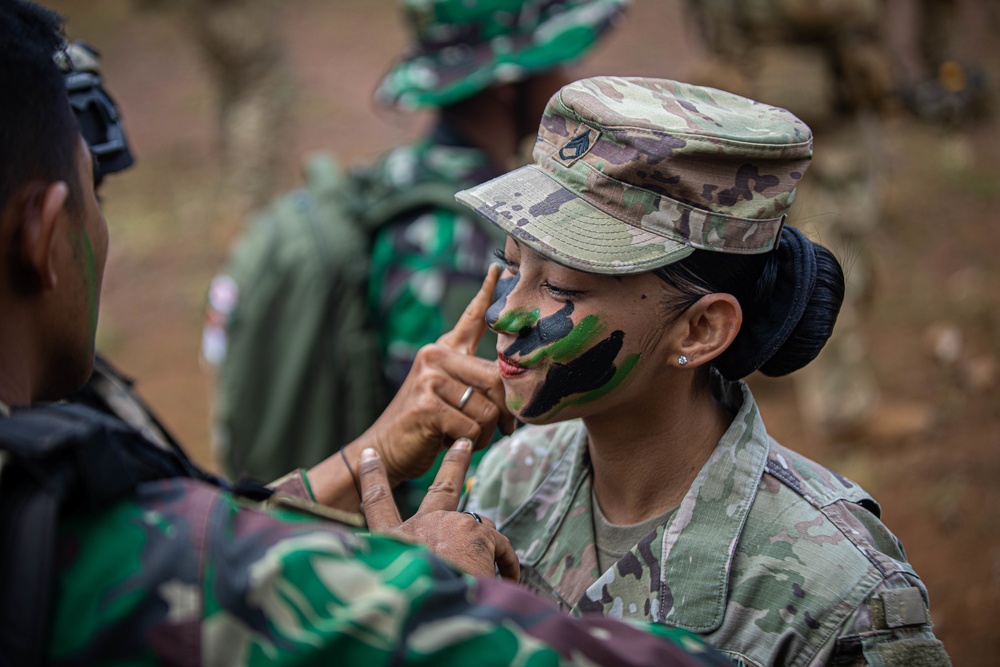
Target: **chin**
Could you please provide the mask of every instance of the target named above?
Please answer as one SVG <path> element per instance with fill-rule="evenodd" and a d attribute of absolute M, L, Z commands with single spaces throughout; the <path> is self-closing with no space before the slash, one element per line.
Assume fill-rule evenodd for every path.
<path fill-rule="evenodd" d="M 545 425 L 572 420 L 580 416 L 572 406 L 568 406 L 562 409 L 555 408 L 545 413 L 537 415 L 526 416 L 524 413 L 524 406 L 520 405 L 519 409 L 515 409 L 508 400 L 508 407 L 518 420 L 526 424 L 535 425 Z"/>
<path fill-rule="evenodd" d="M 89 380 L 93 372 L 95 357 L 92 350 L 88 355 L 81 355 L 72 359 L 67 358 L 61 363 L 56 365 L 57 372 L 47 381 L 34 399 L 40 401 L 55 401 L 67 399 L 84 387 Z"/>

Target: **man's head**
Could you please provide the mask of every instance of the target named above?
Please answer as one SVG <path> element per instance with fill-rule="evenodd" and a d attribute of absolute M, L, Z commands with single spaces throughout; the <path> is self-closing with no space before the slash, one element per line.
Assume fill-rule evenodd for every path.
<path fill-rule="evenodd" d="M 63 47 L 60 16 L 39 6 L 16 0 L 3 0 L 0 7 L 0 56 L 2 63 L 0 74 L 0 148 L 3 152 L 0 164 L 0 201 L 5 202 L 19 183 L 30 178 L 44 178 L 75 183 L 75 157 L 79 132 L 77 123 L 68 102 L 64 82 L 53 60 L 54 54 Z"/>
<path fill-rule="evenodd" d="M 376 96 L 381 103 L 407 108 L 445 107 L 465 99 L 491 86 L 517 82 L 575 61 L 584 55 L 607 29 L 620 19 L 628 0 L 400 0 L 413 44 L 409 53 L 394 66 L 379 85 Z"/>
<path fill-rule="evenodd" d="M 107 228 L 94 194 L 93 159 L 82 137 L 67 96 L 65 82 L 53 56 L 64 47 L 60 16 L 22 0 L 0 0 L 0 229 L 0 306 L 5 314 L 0 330 L 5 402 L 14 403 L 61 398 L 85 382 L 92 367 L 100 289 L 107 250 Z"/>

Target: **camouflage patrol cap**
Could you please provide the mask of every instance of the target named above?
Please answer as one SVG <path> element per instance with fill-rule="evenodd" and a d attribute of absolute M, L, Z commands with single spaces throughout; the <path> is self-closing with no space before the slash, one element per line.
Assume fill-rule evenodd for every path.
<path fill-rule="evenodd" d="M 591 273 L 628 274 L 654 269 L 680 260 L 697 249 L 742 254 L 765 253 L 775 248 L 798 182 L 812 156 L 812 131 L 790 112 L 715 89 L 658 79 L 598 77 L 567 84 L 550 99 L 542 118 L 531 164 L 457 194 L 457 199 L 518 240 L 560 264 Z"/>
<path fill-rule="evenodd" d="M 630 0 L 400 0 L 410 33 L 415 42 L 410 53 L 402 58 L 383 79 L 376 92 L 377 102 L 408 108 L 442 107 L 468 97 L 496 83 L 520 81 L 532 74 L 575 60 L 583 55 L 609 26 L 618 20 Z"/>

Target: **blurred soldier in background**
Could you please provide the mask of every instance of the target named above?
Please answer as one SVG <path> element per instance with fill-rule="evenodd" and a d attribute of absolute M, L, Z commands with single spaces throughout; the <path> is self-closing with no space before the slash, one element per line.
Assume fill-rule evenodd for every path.
<path fill-rule="evenodd" d="M 914 30 L 918 72 L 915 82 L 902 88 L 902 97 L 910 111 L 919 118 L 941 124 L 951 129 L 957 129 L 968 121 L 983 118 L 989 110 L 990 102 L 989 86 L 985 72 L 975 63 L 960 62 L 956 49 L 959 4 L 957 0 L 916 0 L 913 4 L 916 11 Z M 984 4 L 988 19 L 1000 29 L 1000 14 L 995 3 L 989 2 Z"/>
<path fill-rule="evenodd" d="M 353 170 L 346 190 L 371 192 L 355 209 L 365 241 L 356 253 L 371 255 L 360 289 L 365 294 L 368 325 L 347 336 L 338 330 L 350 316 L 342 304 L 351 287 L 333 289 L 338 304 L 297 296 L 290 280 L 274 288 L 282 303 L 260 304 L 263 268 L 243 266 L 235 257 L 210 288 L 204 358 L 220 365 L 216 398 L 218 447 L 231 473 L 267 479 L 290 467 L 316 462 L 356 435 L 400 386 L 419 348 L 442 335 L 457 319 L 480 284 L 499 241 L 497 231 L 454 203 L 454 193 L 499 175 L 513 166 L 526 139 L 532 139 L 548 97 L 571 79 L 564 67 L 584 55 L 622 14 L 626 0 L 400 0 L 412 45 L 409 53 L 393 66 L 375 92 L 378 103 L 404 110 L 436 109 L 436 118 L 425 138 L 388 152 L 370 166 Z M 273 240 L 305 213 L 322 209 L 338 197 L 336 187 L 316 186 L 327 172 L 313 161 L 307 188 L 277 202 L 268 213 L 275 221 Z M 319 215 L 303 231 L 330 235 L 334 247 L 348 247 L 347 233 L 334 232 L 336 222 Z M 369 329 L 382 372 L 366 373 L 364 345 Z M 341 411 L 359 416 L 353 424 L 331 422 L 332 406 L 349 406 L 353 400 L 358 406 Z M 413 499 L 402 503 L 411 512 L 434 474 L 412 483 Z M 358 400 L 359 396 L 378 395 L 369 389 L 377 374 L 387 386 L 381 399 Z M 322 335 L 311 340 L 303 333 L 320 317 L 327 317 Z M 330 377 L 356 377 L 349 390 L 330 386 Z M 281 249 L 262 256 L 272 279 L 280 270 L 271 267 Z M 310 347 L 331 346 L 336 357 L 329 361 Z M 304 276 L 308 262 L 300 259 L 287 270 Z M 492 341 L 479 346 L 483 356 L 495 357 Z M 295 343 L 284 337 L 282 327 L 295 325 Z M 453 401 L 464 409 L 473 387 Z M 269 312 L 254 325 L 251 310 Z M 293 251 L 298 259 L 313 250 L 312 246 Z M 352 366 L 341 373 L 332 370 L 339 362 Z M 328 267 L 308 288 L 331 275 Z M 350 264 L 362 267 L 362 257 L 353 256 Z M 260 245 L 281 245 L 279 238 Z"/>
<path fill-rule="evenodd" d="M 135 0 L 140 7 L 166 9 L 175 12 L 183 29 L 192 37 L 211 78 L 212 89 L 218 98 L 218 127 L 222 159 L 222 181 L 217 206 L 217 216 L 227 220 L 240 220 L 247 211 L 265 204 L 274 193 L 283 158 L 284 138 L 292 95 L 291 78 L 288 71 L 281 29 L 282 1 L 276 0 Z"/>
<path fill-rule="evenodd" d="M 690 0 L 690 7 L 703 32 L 711 57 L 691 78 L 694 82 L 729 90 L 763 102 L 791 110 L 815 130 L 815 160 L 798 193 L 787 220 L 840 256 L 847 278 L 846 297 L 834 335 L 814 364 L 796 374 L 800 411 L 808 424 L 830 438 L 844 437 L 865 428 L 874 414 L 879 392 L 863 330 L 865 312 L 872 298 L 873 276 L 869 239 L 882 217 L 883 203 L 879 116 L 893 101 L 893 79 L 882 36 L 884 6 L 882 0 L 841 0 L 819 3 L 808 0 Z"/>

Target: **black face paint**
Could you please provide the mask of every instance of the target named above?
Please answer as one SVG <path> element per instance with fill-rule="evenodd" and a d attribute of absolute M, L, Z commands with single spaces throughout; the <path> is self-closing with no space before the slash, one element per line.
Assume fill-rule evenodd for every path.
<path fill-rule="evenodd" d="M 623 331 L 617 329 L 608 337 L 577 358 L 565 364 L 555 364 L 549 368 L 544 381 L 539 391 L 522 413 L 525 418 L 537 417 L 545 414 L 557 406 L 561 400 L 571 395 L 589 391 L 604 386 L 613 379 L 617 370 L 614 361 L 622 347 Z"/>
<path fill-rule="evenodd" d="M 563 308 L 549 316 L 540 319 L 535 326 L 522 332 L 517 340 L 504 350 L 503 354 L 510 356 L 519 355 L 523 357 L 542 347 L 550 344 L 567 336 L 573 329 L 574 325 L 570 317 L 574 310 L 573 302 L 567 302 Z"/>
<path fill-rule="evenodd" d="M 506 307 L 507 297 L 515 288 L 519 280 L 520 272 L 508 278 L 501 278 L 496 285 L 493 294 L 493 302 L 487 311 L 485 318 L 488 326 L 493 327 L 499 320 L 501 314 Z"/>

